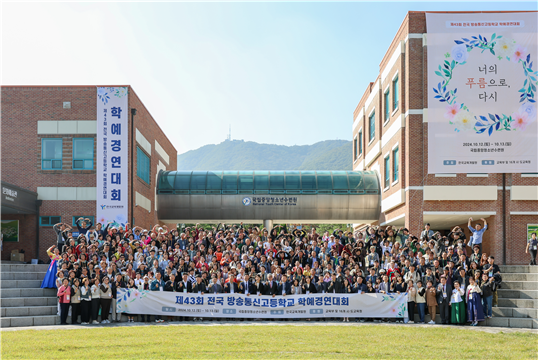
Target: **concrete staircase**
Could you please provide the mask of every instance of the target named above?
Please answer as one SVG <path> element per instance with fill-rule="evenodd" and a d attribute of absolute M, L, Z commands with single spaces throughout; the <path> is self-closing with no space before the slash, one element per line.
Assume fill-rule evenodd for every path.
<path fill-rule="evenodd" d="M 538 329 L 538 266 L 500 266 L 503 281 L 501 287 L 498 291 L 498 307 L 493 307 L 493 317 L 485 321 L 488 326 L 495 326 L 517 328 L 527 328 Z"/>
<path fill-rule="evenodd" d="M 10 262 L 1 262 L 0 267 L 0 327 L 7 327 L 32 326 L 54 325 L 60 323 L 60 318 L 57 314 L 57 306 L 56 289 L 41 289 L 40 287 L 49 265 L 13 264 Z"/>

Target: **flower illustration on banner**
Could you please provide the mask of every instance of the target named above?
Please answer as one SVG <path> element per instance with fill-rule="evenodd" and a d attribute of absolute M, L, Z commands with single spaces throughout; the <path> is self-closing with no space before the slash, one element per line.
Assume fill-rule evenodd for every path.
<path fill-rule="evenodd" d="M 511 59 L 513 62 L 517 63 L 525 58 L 527 54 L 527 49 L 520 45 L 516 45 L 514 52 Z"/>
<path fill-rule="evenodd" d="M 127 95 L 127 88 L 125 87 L 119 87 L 115 89 L 115 91 L 114 95 L 119 98 L 123 97 L 123 96 Z"/>
<path fill-rule="evenodd" d="M 450 120 L 453 120 L 460 108 L 460 106 L 456 104 L 451 104 L 453 105 L 446 105 L 444 117 Z"/>
<path fill-rule="evenodd" d="M 536 118 L 535 97 L 538 73 L 532 69 L 534 64 L 531 60 L 531 55 L 526 48 L 513 40 L 504 38 L 494 32 L 489 39 L 481 35 L 453 40 L 457 44 L 451 49 L 450 56 L 445 52 L 445 60 L 434 73 L 442 79 L 432 89 L 435 94 L 434 98 L 439 102 L 446 103 L 444 116 L 457 132 L 473 131 L 478 134 L 487 132 L 489 136 L 495 131 L 524 131 L 528 125 L 534 122 Z M 464 103 L 457 102 L 458 88 L 451 89 L 448 87 L 453 77 L 454 68 L 465 65 L 471 52 L 475 49 L 487 51 L 500 60 L 505 59 L 521 65 L 525 78 L 522 88 L 518 90 L 521 105 L 518 112 L 508 112 L 504 114 L 491 114 L 475 116 Z"/>
<path fill-rule="evenodd" d="M 518 111 L 521 113 L 526 113 L 531 120 L 535 118 L 536 116 L 536 107 L 533 103 L 527 102 L 523 104 L 522 104 Z"/>
<path fill-rule="evenodd" d="M 520 130 L 524 131 L 528 125 L 530 120 L 530 119 L 527 113 L 525 113 L 515 112 L 512 116 L 513 122 L 513 126 L 519 130 Z"/>
<path fill-rule="evenodd" d="M 496 44 L 494 50 L 499 57 L 502 57 L 498 59 L 502 61 L 502 58 L 509 57 L 513 54 L 513 51 L 515 46 L 515 42 L 506 38 L 501 38 Z"/>
<path fill-rule="evenodd" d="M 455 62 L 461 63 L 465 62 L 468 58 L 469 56 L 469 52 L 467 51 L 467 47 L 463 44 L 459 44 L 461 45 L 456 45 L 452 48 L 451 53 L 451 55 Z"/>
<path fill-rule="evenodd" d="M 97 90 L 98 98 L 105 104 L 107 104 L 110 98 L 106 89 L 107 88 L 101 87 L 100 86 Z"/>
<path fill-rule="evenodd" d="M 468 111 L 464 110 L 458 112 L 453 119 L 453 122 L 457 129 L 463 131 L 472 130 L 474 127 L 476 121 L 474 115 Z"/>

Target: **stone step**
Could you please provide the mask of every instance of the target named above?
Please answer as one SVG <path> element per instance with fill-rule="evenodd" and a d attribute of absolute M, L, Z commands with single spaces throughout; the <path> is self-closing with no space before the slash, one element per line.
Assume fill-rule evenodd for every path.
<path fill-rule="evenodd" d="M 538 273 L 538 266 L 520 265 L 509 265 L 511 266 L 505 265 L 507 266 L 499 266 L 500 269 L 502 273 Z"/>
<path fill-rule="evenodd" d="M 501 298 L 505 298 L 526 299 L 538 299 L 538 291 L 536 290 L 516 290 L 500 289 L 496 292 L 498 292 L 498 297 Z"/>
<path fill-rule="evenodd" d="M 538 290 L 538 282 L 524 281 L 514 281 L 504 280 L 504 278 L 501 285 L 502 289 L 521 290 Z"/>
<path fill-rule="evenodd" d="M 0 300 L 0 307 L 4 308 L 9 307 L 16 307 L 37 306 L 57 306 L 57 297 L 34 297 L 4 298 L 2 297 Z"/>
<path fill-rule="evenodd" d="M 525 318 L 529 318 L 538 319 L 538 309 L 534 308 L 517 308 L 497 307 L 493 307 L 492 312 L 494 317 L 504 317 Z"/>
<path fill-rule="evenodd" d="M 0 280 L 0 289 L 19 288 L 40 288 L 42 283 L 42 280 Z"/>
<path fill-rule="evenodd" d="M 515 308 L 513 307 L 522 308 L 538 308 L 538 301 L 535 299 L 523 299 L 503 298 L 499 298 L 498 301 L 498 306 L 501 307 L 508 307 Z"/>
<path fill-rule="evenodd" d="M 1 308 L 1 317 L 8 317 L 29 316 L 38 316 L 57 315 L 57 306 L 29 306 L 27 307 L 11 307 Z"/>
<path fill-rule="evenodd" d="M 45 316 L 30 316 L 8 317 L 0 317 L 0 327 L 10 327 L 33 326 L 38 326 L 59 325 L 61 320 L 59 315 L 47 315 Z"/>
<path fill-rule="evenodd" d="M 534 282 L 538 282 L 538 273 L 502 273 L 502 277 L 503 281 L 521 281 Z"/>
<path fill-rule="evenodd" d="M 45 264 L 2 264 L 4 263 L 0 264 L 0 271 L 1 273 L 8 272 L 46 272 L 48 269 L 49 265 Z"/>
<path fill-rule="evenodd" d="M 0 276 L 1 276 L 1 280 L 5 281 L 6 280 L 43 280 L 47 272 L 2 272 Z"/>
<path fill-rule="evenodd" d="M 1 298 L 28 297 L 56 297 L 57 291 L 56 289 L 27 288 L 8 288 L 10 289 L 3 288 L 0 292 Z"/>
<path fill-rule="evenodd" d="M 490 319 L 487 319 L 483 325 L 488 326 L 502 327 L 519 328 L 523 328 L 538 329 L 538 319 L 523 318 L 507 317 L 494 317 Z"/>

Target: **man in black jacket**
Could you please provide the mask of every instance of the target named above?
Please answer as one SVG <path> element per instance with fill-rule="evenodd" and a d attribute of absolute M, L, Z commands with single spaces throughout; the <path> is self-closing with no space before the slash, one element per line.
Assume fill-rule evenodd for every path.
<path fill-rule="evenodd" d="M 287 276 L 284 274 L 283 273 L 280 284 L 278 285 L 277 292 L 278 295 L 286 296 L 291 294 L 291 285 L 289 281 L 287 280 Z"/>
<path fill-rule="evenodd" d="M 265 285 L 264 295 L 270 295 L 273 297 L 275 297 L 277 293 L 278 289 L 278 285 L 277 283 L 273 281 L 273 275 L 268 273 L 267 278 L 268 279 Z"/>
<path fill-rule="evenodd" d="M 451 285 L 447 284 L 446 278 L 443 274 L 440 279 L 440 283 L 437 287 L 437 299 L 440 313 L 442 322 L 442 324 L 449 324 L 450 318 L 450 306 L 449 306 L 452 293 L 452 289 Z"/>
<path fill-rule="evenodd" d="M 229 280 L 225 285 L 224 290 L 225 293 L 241 293 L 240 289 L 239 289 L 238 285 L 235 281 L 235 275 L 232 273 L 228 274 Z"/>

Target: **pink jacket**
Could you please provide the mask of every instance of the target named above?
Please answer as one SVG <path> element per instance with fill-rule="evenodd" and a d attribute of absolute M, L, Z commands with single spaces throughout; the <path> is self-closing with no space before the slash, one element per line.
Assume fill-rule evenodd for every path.
<path fill-rule="evenodd" d="M 58 295 L 61 304 L 62 303 L 70 303 L 71 295 L 71 289 L 68 285 L 67 287 L 63 285 L 58 289 L 57 297 Z"/>

